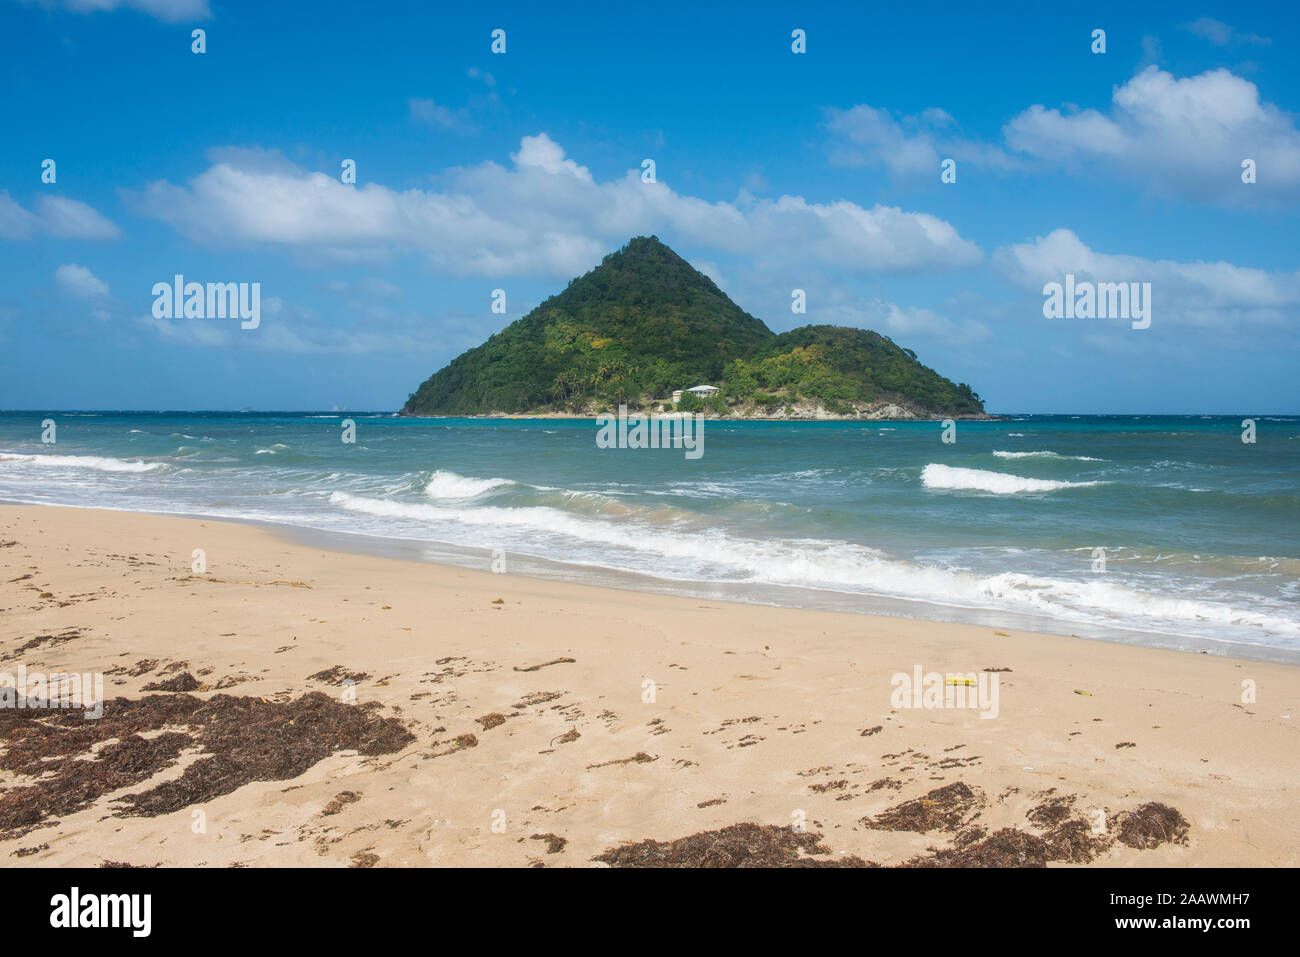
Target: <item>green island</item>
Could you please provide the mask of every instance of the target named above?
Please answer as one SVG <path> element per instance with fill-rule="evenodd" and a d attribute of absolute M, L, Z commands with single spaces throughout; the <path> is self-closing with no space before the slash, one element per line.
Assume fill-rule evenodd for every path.
<path fill-rule="evenodd" d="M 985 418 L 982 400 L 967 383 L 954 383 L 918 361 L 914 352 L 871 330 L 815 324 L 778 334 L 734 303 L 718 286 L 654 236 L 634 238 L 590 271 L 479 346 L 466 351 L 425 381 L 409 398 L 400 414 L 418 416 L 516 415 L 596 415 L 625 405 L 632 411 L 701 413 L 712 416 L 764 418 Z"/>

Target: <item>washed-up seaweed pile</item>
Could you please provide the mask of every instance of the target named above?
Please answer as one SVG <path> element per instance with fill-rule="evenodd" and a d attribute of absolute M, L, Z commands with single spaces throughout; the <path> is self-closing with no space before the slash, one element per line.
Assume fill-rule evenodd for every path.
<path fill-rule="evenodd" d="M 994 867 L 1044 867 L 1050 862 L 1089 863 L 1119 843 L 1141 850 L 1188 842 L 1189 824 L 1177 809 L 1153 801 L 1106 817 L 1103 828 L 1076 813 L 1074 795 L 1042 794 L 1044 800 L 1025 815 L 1033 830 L 1005 826 L 991 834 L 975 822 L 986 802 L 980 791 L 959 781 L 895 806 L 859 823 L 870 830 L 952 834 L 951 844 L 912 858 L 896 866 L 911 868 Z M 666 842 L 649 840 L 613 847 L 594 859 L 616 867 L 672 868 L 712 867 L 875 867 L 880 865 L 849 855 L 832 856 L 819 833 L 797 832 L 789 827 L 743 823 Z"/>
<path fill-rule="evenodd" d="M 348 705 L 317 691 L 285 703 L 219 694 L 205 700 L 188 694 L 152 695 L 135 700 L 120 697 L 104 703 L 103 717 L 86 721 L 79 712 L 20 708 L 0 710 L 0 768 L 19 777 L 0 793 L 0 836 L 10 838 L 89 806 L 102 796 L 144 783 L 188 754 L 195 756 L 178 777 L 115 799 L 118 815 L 155 816 L 227 794 L 252 781 L 275 781 L 293 778 L 335 752 L 352 749 L 368 757 L 396 752 L 415 739 L 398 720 L 377 715 L 378 705 Z"/>

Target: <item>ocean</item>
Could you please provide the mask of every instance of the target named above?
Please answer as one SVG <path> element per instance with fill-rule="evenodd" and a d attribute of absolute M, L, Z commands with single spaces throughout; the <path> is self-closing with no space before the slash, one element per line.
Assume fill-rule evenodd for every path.
<path fill-rule="evenodd" d="M 476 567 L 705 597 L 982 623 L 1161 646 L 1271 657 L 1300 650 L 1300 416 L 1256 416 L 1254 443 L 1244 443 L 1241 416 L 1009 416 L 999 421 L 957 423 L 955 442 L 945 443 L 937 422 L 800 422 L 706 421 L 698 459 L 678 449 L 600 448 L 594 420 L 400 418 L 388 413 L 232 413 L 0 412 L 0 502 L 105 508 L 258 522 L 357 548 Z M 55 444 L 40 441 L 46 418 L 56 424 Z M 345 418 L 355 422 L 355 443 L 343 442 Z"/>

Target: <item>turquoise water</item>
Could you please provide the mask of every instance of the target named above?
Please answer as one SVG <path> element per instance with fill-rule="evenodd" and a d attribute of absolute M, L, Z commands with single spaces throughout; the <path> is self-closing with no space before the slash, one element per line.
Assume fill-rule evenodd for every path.
<path fill-rule="evenodd" d="M 944 444 L 939 423 L 705 422 L 703 456 L 690 460 L 681 449 L 601 449 L 592 420 L 411 419 L 355 413 L 356 443 L 341 442 L 343 415 L 280 413 L 0 413 L 0 500 L 216 516 L 454 546 L 485 566 L 484 549 L 561 564 L 569 577 L 614 573 L 652 576 L 661 588 L 689 591 L 706 582 L 716 593 L 779 603 L 814 604 L 819 596 L 840 607 L 990 622 L 992 613 L 1056 620 L 1056 630 L 1125 629 L 1141 634 L 1206 639 L 1300 650 L 1300 417 L 1257 416 L 1257 442 L 1242 443 L 1242 417 L 1013 416 L 998 422 L 958 422 L 955 444 Z M 57 424 L 57 443 L 41 444 L 41 421 Z"/>

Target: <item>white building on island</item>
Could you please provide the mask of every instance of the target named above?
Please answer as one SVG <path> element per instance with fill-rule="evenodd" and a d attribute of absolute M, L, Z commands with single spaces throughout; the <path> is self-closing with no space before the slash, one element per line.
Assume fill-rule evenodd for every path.
<path fill-rule="evenodd" d="M 719 387 L 705 384 L 706 385 L 699 385 L 688 390 L 692 393 L 702 398 L 712 396 L 717 394 L 721 391 Z"/>
<path fill-rule="evenodd" d="M 721 390 L 718 387 L 706 384 L 701 384 L 686 390 L 673 390 L 671 397 L 674 405 L 679 403 L 684 392 L 689 392 L 700 398 L 707 398 L 719 394 Z"/>

